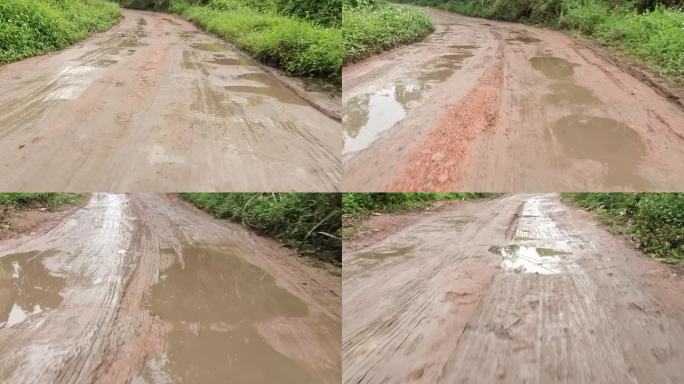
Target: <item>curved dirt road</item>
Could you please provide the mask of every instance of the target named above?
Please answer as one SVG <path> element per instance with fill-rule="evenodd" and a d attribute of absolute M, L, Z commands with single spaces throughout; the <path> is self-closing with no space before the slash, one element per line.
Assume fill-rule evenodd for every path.
<path fill-rule="evenodd" d="M 462 203 L 426 217 L 368 247 L 343 254 L 343 383 L 681 383 L 684 377 L 684 280 L 664 265 L 643 256 L 609 233 L 584 212 L 561 203 L 557 195 L 514 195 L 490 200 Z"/>
<path fill-rule="evenodd" d="M 255 235 L 239 226 L 215 219 L 174 198 L 157 195 L 120 195 L 96 194 L 85 207 L 78 209 L 49 232 L 0 243 L 0 382 L 93 383 L 201 383 L 224 382 L 227 376 L 239 382 L 262 383 L 339 383 L 341 374 L 340 347 L 340 279 L 321 269 L 312 267 L 275 242 Z"/>
<path fill-rule="evenodd" d="M 351 191 L 510 191 L 529 192 L 575 190 L 682 190 L 684 184 L 684 110 L 646 85 L 563 33 L 516 24 L 478 19 L 426 8 L 437 30 L 422 42 L 399 48 L 345 68 L 343 72 L 343 94 L 345 145 L 343 158 L 344 176 L 343 189 Z"/>
<path fill-rule="evenodd" d="M 0 67 L 0 148 L 1 190 L 24 191 L 50 190 L 69 191 L 213 191 L 338 191 L 341 180 L 340 152 L 341 148 L 340 124 L 316 110 L 248 58 L 178 17 L 166 14 L 124 10 L 125 18 L 115 27 L 64 51 Z"/>

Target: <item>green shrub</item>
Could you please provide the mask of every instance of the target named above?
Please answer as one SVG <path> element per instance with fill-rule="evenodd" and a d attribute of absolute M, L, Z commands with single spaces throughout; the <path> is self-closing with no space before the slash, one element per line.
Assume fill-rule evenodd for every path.
<path fill-rule="evenodd" d="M 341 229 L 340 194 L 318 193 L 279 193 L 271 194 L 249 193 L 181 193 L 181 197 L 199 207 L 219 217 L 239 222 L 257 231 L 268 235 L 298 249 L 302 252 L 315 254 L 320 258 L 338 263 L 341 262 Z"/>
<path fill-rule="evenodd" d="M 402 8 L 379 1 L 367 2 L 354 1 L 351 6 L 346 3 L 342 13 L 342 30 L 344 49 L 344 63 L 353 62 L 363 58 L 386 50 L 398 45 L 412 42 L 421 39 L 433 30 L 432 24 L 428 16 L 422 12 L 414 9 Z"/>
<path fill-rule="evenodd" d="M 5 63 L 63 48 L 80 40 L 92 33 L 108 29 L 120 16 L 120 10 L 116 4 L 103 0 L 13 0 L 0 2 L 0 63 Z"/>
<path fill-rule="evenodd" d="M 564 197 L 591 211 L 596 212 L 603 221 L 613 226 L 621 232 L 629 236 L 646 252 L 670 262 L 681 262 L 684 258 L 684 193 L 573 193 L 564 195 Z"/>
<path fill-rule="evenodd" d="M 413 193 L 344 193 L 342 197 L 342 210 L 344 214 L 363 214 L 375 211 L 397 211 L 415 208 L 425 206 L 435 201 L 454 200 L 463 200 L 487 197 L 495 195 L 490 193 Z"/>
<path fill-rule="evenodd" d="M 0 193 L 0 205 L 18 207 L 42 206 L 45 207 L 57 207 L 66 204 L 75 204 L 81 200 L 86 196 L 83 194 L 67 193 Z"/>

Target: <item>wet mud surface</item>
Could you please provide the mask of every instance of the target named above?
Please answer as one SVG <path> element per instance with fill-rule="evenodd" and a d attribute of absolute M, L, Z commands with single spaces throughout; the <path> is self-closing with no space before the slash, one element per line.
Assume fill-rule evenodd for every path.
<path fill-rule="evenodd" d="M 668 267 L 641 254 L 610 233 L 585 212 L 562 203 L 557 194 L 509 195 L 496 199 L 464 203 L 433 213 L 414 217 L 414 222 L 365 246 L 343 251 L 343 362 L 343 383 L 409 383 L 514 382 L 545 383 L 582 382 L 677 382 L 684 378 L 684 351 L 677 341 L 684 337 L 684 280 Z M 376 264 L 364 264 L 365 258 L 381 258 Z"/>
<path fill-rule="evenodd" d="M 422 42 L 399 48 L 345 68 L 343 90 L 345 143 L 343 157 L 344 176 L 343 189 L 351 191 L 405 190 L 418 191 L 483 191 L 634 190 L 677 190 L 683 188 L 684 132 L 684 112 L 655 89 L 599 56 L 592 50 L 561 33 L 512 23 L 487 21 L 427 8 L 437 30 Z M 501 71 L 492 93 L 480 91 L 492 85 L 492 73 Z"/>
<path fill-rule="evenodd" d="M 60 52 L 0 67 L 0 166 L 4 171 L 0 186 L 6 190 L 44 190 L 179 191 L 183 190 L 260 191 L 285 190 L 336 191 L 341 181 L 340 153 L 342 146 L 340 123 L 324 115 L 249 58 L 176 16 L 125 10 L 123 20 L 114 28 Z"/>
<path fill-rule="evenodd" d="M 0 365 L 0 379 L 9 382 L 27 382 L 39 377 L 46 382 L 90 383 L 202 383 L 224 382 L 227 377 L 246 383 L 339 383 L 341 372 L 340 345 L 340 278 L 306 263 L 278 244 L 252 234 L 236 225 L 216 220 L 174 198 L 150 194 L 114 195 L 96 194 L 86 206 L 77 210 L 56 227 L 44 233 L 0 243 L 0 351 L 5 357 Z"/>

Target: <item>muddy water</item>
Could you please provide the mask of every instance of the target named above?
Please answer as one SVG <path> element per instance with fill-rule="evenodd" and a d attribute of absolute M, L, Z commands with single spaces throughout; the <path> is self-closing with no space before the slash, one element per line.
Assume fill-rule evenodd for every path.
<path fill-rule="evenodd" d="M 296 105 L 308 105 L 305 101 L 290 90 L 278 82 L 271 76 L 265 73 L 258 73 L 249 73 L 238 76 L 239 79 L 248 80 L 259 84 L 259 86 L 225 86 L 224 88 L 229 91 L 270 97 L 287 104 Z"/>
<path fill-rule="evenodd" d="M 639 164 L 645 155 L 646 149 L 638 133 L 629 127 L 615 120 L 607 118 L 583 115 L 571 115 L 556 121 L 551 128 L 552 135 L 557 140 L 565 154 L 576 159 L 591 160 L 599 162 L 605 167 L 604 180 L 612 185 L 638 185 L 643 186 L 646 182 L 638 175 L 637 170 Z"/>
<path fill-rule="evenodd" d="M 200 50 L 210 52 L 223 52 L 228 51 L 227 47 L 225 47 L 225 45 L 218 43 L 197 43 L 195 44 L 191 44 L 191 47 Z"/>
<path fill-rule="evenodd" d="M 530 62 L 533 68 L 540 71 L 549 78 L 557 80 L 562 79 L 566 79 L 570 77 L 574 74 L 574 68 L 576 65 L 564 59 L 550 56 L 539 56 L 530 58 Z"/>
<path fill-rule="evenodd" d="M 517 273 L 557 274 L 561 272 L 560 264 L 561 260 L 560 255 L 565 255 L 570 254 L 567 252 L 546 248 L 533 247 L 514 244 L 504 247 L 493 246 L 489 248 L 489 252 L 503 256 L 501 267 L 505 270 L 513 271 Z"/>
<path fill-rule="evenodd" d="M 63 278 L 51 275 L 44 266 L 42 260 L 51 253 L 47 252 L 29 252 L 9 255 L 0 258 L 0 328 L 13 326 L 22 323 L 31 317 L 44 311 L 56 308 L 62 302 L 61 290 L 66 286 Z"/>
<path fill-rule="evenodd" d="M 147 382 L 204 383 L 226 382 L 226 378 L 238 383 L 314 383 L 313 379 L 294 361 L 278 352 L 257 334 L 255 324 L 279 317 L 289 318 L 307 316 L 308 309 L 304 302 L 276 284 L 274 278 L 263 270 L 235 255 L 228 249 L 185 245 L 183 249 L 183 266 L 178 262 L 163 272 L 158 283 L 151 289 L 147 304 L 152 313 L 171 325 L 165 352 L 148 362 L 141 379 Z"/>
<path fill-rule="evenodd" d="M 428 90 L 450 78 L 455 72 L 461 68 L 464 61 L 473 56 L 472 50 L 479 47 L 473 45 L 451 45 L 455 53 L 446 54 L 438 57 L 429 65 L 416 74 L 415 78 L 403 79 L 395 82 L 389 87 L 381 89 L 375 92 L 358 95 L 345 102 L 343 110 L 344 145 L 343 154 L 361 151 L 367 148 L 384 132 L 406 117 L 412 103 L 419 101 Z"/>

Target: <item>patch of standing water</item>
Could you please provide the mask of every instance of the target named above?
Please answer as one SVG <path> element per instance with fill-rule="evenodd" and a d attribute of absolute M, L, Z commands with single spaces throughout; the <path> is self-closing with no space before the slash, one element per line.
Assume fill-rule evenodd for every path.
<path fill-rule="evenodd" d="M 65 285 L 64 278 L 50 275 L 41 261 L 49 254 L 44 252 L 29 252 L 9 255 L 0 258 L 0 327 L 11 327 L 27 320 L 32 316 L 47 310 L 56 308 L 62 301 L 61 291 Z"/>
<path fill-rule="evenodd" d="M 156 377 L 172 377 L 176 383 L 202 383 L 225 382 L 226 378 L 238 383 L 314 383 L 313 379 L 298 363 L 275 350 L 267 338 L 262 337 L 257 330 L 257 324 L 277 318 L 285 319 L 305 316 L 309 313 L 306 304 L 287 290 L 277 285 L 274 277 L 265 271 L 235 255 L 229 249 L 186 245 L 183 249 L 184 267 L 177 263 L 165 270 L 165 277 L 151 288 L 147 302 L 147 306 L 153 314 L 171 325 L 165 352 L 148 362 L 140 379 L 152 383 Z"/>
<path fill-rule="evenodd" d="M 493 246 L 488 249 L 492 253 L 503 256 L 501 267 L 506 270 L 514 271 L 518 273 L 558 274 L 562 271 L 560 266 L 561 260 L 560 255 L 568 254 L 567 252 L 544 248 L 516 245 L 511 245 L 504 247 Z"/>

